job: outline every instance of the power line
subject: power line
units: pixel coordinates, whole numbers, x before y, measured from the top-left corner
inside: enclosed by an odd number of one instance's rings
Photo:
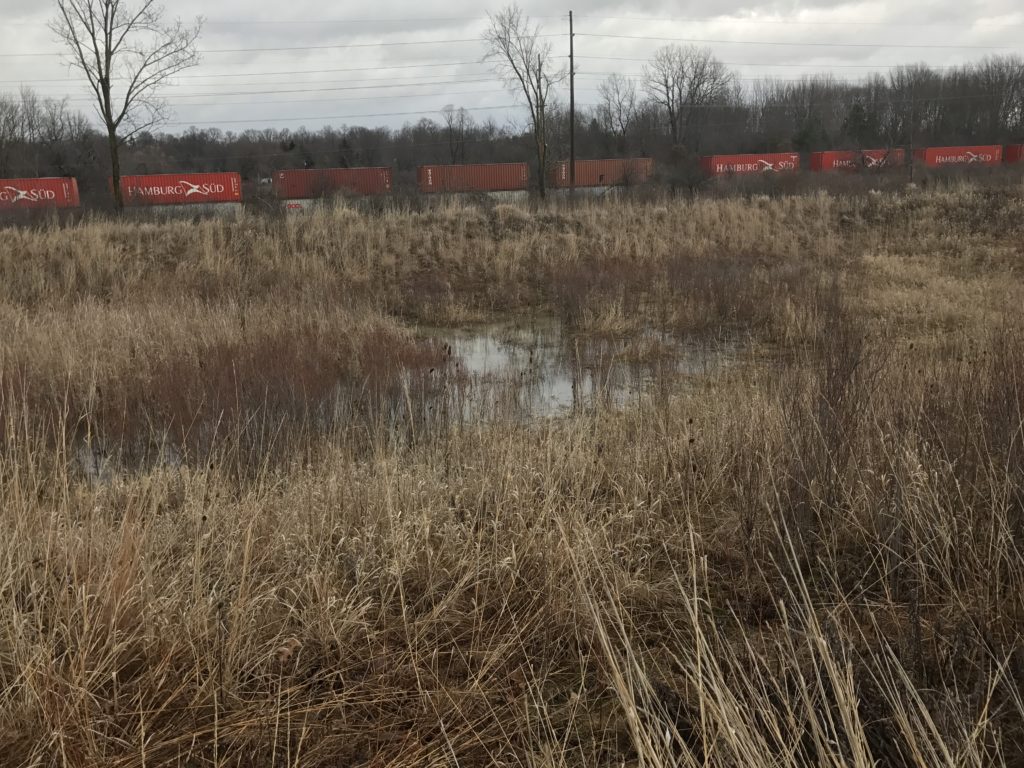
[[[410,41],[367,43],[355,43],[319,46],[268,47],[226,49],[208,49],[199,52],[203,54],[218,53],[265,52],[272,52],[343,49],[354,48],[370,48],[421,45],[443,45],[474,42],[485,42],[486,38],[469,38],[442,40]],[[556,34],[538,35],[542,38],[563,36]]]
[[[476,61],[436,62],[418,64],[396,65],[382,65],[367,67],[334,68],[328,69],[279,71],[248,73],[222,73],[199,75],[177,75],[180,78],[243,77],[251,76],[256,77],[282,75],[309,74],[373,71],[428,68],[458,66],[478,65],[482,62]]]
[[[435,62],[419,64],[399,65],[383,65],[379,66],[304,70],[291,70],[263,72],[219,73],[185,75],[183,74],[176,75],[175,79],[252,77],[293,75],[302,74],[318,74],[352,72],[428,68],[458,66],[479,65],[481,61],[460,61],[458,62]],[[49,83],[87,83],[86,78],[61,78],[59,79],[34,79],[0,80],[0,84]],[[123,80],[128,78],[115,76],[114,80]]]
[[[260,106],[317,103],[329,103],[363,101],[381,101],[381,96],[361,96],[359,97],[339,97],[323,99],[260,100]],[[403,100],[464,95],[477,95],[493,93],[493,88],[462,91],[434,91],[423,93],[393,94],[385,97],[390,100],[404,99]],[[247,102],[217,102],[171,102],[175,107],[200,107],[213,106],[230,107],[247,106]],[[210,94],[210,96],[217,96],[217,94]]]
[[[890,69],[907,66],[914,66],[918,62],[895,64],[859,64],[785,63],[729,62],[723,60],[722,64],[726,66],[751,67],[786,67],[813,68],[818,67],[841,68]],[[649,63],[651,58],[594,56],[577,56],[577,59],[640,62]],[[936,69],[956,68],[965,65],[959,64],[926,64],[929,68]]]
[[[581,37],[678,42],[708,44],[762,45],[775,46],[846,48],[887,48],[993,50],[1010,49],[1014,46],[985,46],[941,44],[860,43],[814,42],[754,41],[663,37],[632,35],[586,33],[575,33]]]
[[[455,73],[446,77],[455,79],[437,79],[437,74],[427,74],[419,76],[408,74],[377,78],[369,78],[365,77],[342,80],[353,87],[381,83],[394,83],[401,81],[398,85],[419,85],[448,84],[461,82],[465,78],[482,78],[486,76],[489,80],[501,79],[490,70],[485,70],[478,72],[467,72]],[[281,83],[261,81],[240,83],[236,82],[229,83],[231,87],[268,86],[272,87],[290,85],[320,85],[327,86],[332,84],[332,80],[314,80]],[[171,83],[166,87],[179,88],[223,87],[224,83],[217,82],[203,83],[190,82],[188,83]],[[253,94],[261,91],[252,91]]]
[[[451,80],[429,80],[394,82],[390,78],[370,79],[366,84],[307,88],[267,89],[236,91],[207,91],[192,93],[172,93],[173,99],[224,97],[246,97],[272,95],[339,92],[368,90],[373,91],[396,88],[409,88],[432,87],[446,85],[466,85],[498,82],[499,78],[495,76],[483,77],[483,73],[474,74],[470,77]],[[581,78],[593,79],[602,78],[616,74],[639,78],[643,76],[643,72],[584,72],[577,75]],[[744,82],[786,82],[797,83],[814,81],[806,79],[786,79],[762,77],[736,78]],[[70,97],[65,100],[71,103],[93,103],[94,97],[90,95]],[[403,98],[410,94],[388,94],[384,98]],[[194,86],[217,86],[221,84],[190,84]],[[836,81],[840,84],[857,85],[848,81]],[[260,86],[264,83],[238,84]],[[305,100],[293,100],[297,103]]]
[[[406,23],[425,23],[479,21],[485,21],[489,18],[485,16],[441,17],[403,17],[376,19],[319,19],[297,20],[246,20],[224,19],[204,19],[204,25],[222,26],[256,25],[309,25],[349,24]]]
[[[706,23],[711,22],[732,24],[737,23],[751,23],[761,25],[826,26],[865,26],[918,28],[923,27],[955,27],[960,28],[964,25],[954,22],[923,22],[905,23],[880,21],[876,22],[858,21],[822,21],[779,19],[761,19],[746,17],[713,16],[697,17],[681,17],[593,16],[582,13],[579,18],[601,21],[668,22],[693,23]],[[994,27],[1011,28],[1024,26],[1024,24],[1005,24],[1001,22],[990,24],[981,24],[982,27]]]
[[[200,54],[246,53],[287,52],[301,51],[391,47],[425,45],[445,45],[474,42],[486,42],[484,37],[440,40],[406,41],[366,43],[354,43],[330,45],[278,47],[263,47],[220,49],[209,49],[199,50]],[[66,55],[61,51],[22,53],[0,53],[0,57],[52,57]],[[539,34],[540,38],[562,37],[562,34]]]
[[[362,18],[354,19],[284,19],[268,20],[209,18],[203,20],[203,26],[222,26],[267,25],[277,26],[286,25],[312,25],[317,26],[333,24],[345,24],[410,23],[462,22],[473,21],[489,21],[489,16],[413,17],[396,17],[373,19]],[[47,27],[47,24],[39,22],[10,22],[7,26],[30,27]],[[530,19],[564,19],[566,15],[531,15]]]
[[[763,82],[774,83],[791,83],[795,84],[808,83],[814,84],[814,80],[808,77],[798,78],[788,78],[766,77],[738,77],[734,79],[743,82],[759,83]],[[615,75],[622,76],[628,78],[641,79],[645,76],[643,72],[585,72],[576,74],[576,78],[597,79],[603,79]],[[838,79],[834,81],[838,85],[856,87],[861,84],[857,81]]]
[[[390,70],[466,66],[481,66],[479,61],[448,62],[385,66],[254,72],[177,75],[174,79],[220,79],[225,78],[291,76],[305,74],[326,74],[352,72],[376,72]],[[741,67],[785,68],[811,68],[819,71],[823,68],[864,69],[891,69],[914,64],[831,64],[811,63],[807,64],[783,62],[779,63],[735,62],[723,61],[724,66]],[[88,81],[83,78],[63,78],[59,79],[34,79],[0,80],[0,84],[20,85],[37,84],[72,84],[87,85]],[[649,63],[650,58],[601,56],[576,56],[577,59],[597,61],[621,61]],[[365,78],[365,82],[382,82],[418,76],[414,75],[400,75],[395,77]],[[932,69],[953,69],[971,64],[925,64]],[[198,87],[221,84],[217,83],[192,83]],[[260,85],[265,83],[236,83],[237,86]],[[168,87],[183,87],[184,83],[170,83]],[[466,72],[467,75],[481,75],[485,72]],[[643,73],[617,73],[637,76]]]
[[[165,124],[182,126],[232,124],[249,123],[264,123],[288,121],[318,120],[347,120],[374,117],[382,117],[424,115],[428,112],[441,113],[441,109],[434,110],[423,110],[403,112],[374,113],[354,115],[311,116],[276,118],[259,118],[232,120],[202,121],[170,121]],[[465,111],[484,111],[517,108],[523,106],[518,104],[484,107],[467,107]]]
[[[453,80],[422,83],[404,83],[377,85],[344,86],[320,88],[296,89],[262,90],[227,92],[211,92],[191,94],[175,94],[176,98],[199,97],[256,96],[281,94],[310,93],[397,88],[422,86],[450,85],[494,82],[496,78],[487,78],[471,80]],[[88,97],[80,97],[68,101],[85,101],[90,102],[95,99]]]

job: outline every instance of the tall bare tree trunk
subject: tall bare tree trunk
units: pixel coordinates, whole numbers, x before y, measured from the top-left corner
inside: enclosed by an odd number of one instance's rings
[[[108,144],[110,153],[111,169],[111,176],[113,187],[113,192],[115,204],[118,211],[124,210],[124,200],[120,183],[121,177],[118,142],[115,129],[108,126]]]
[[[537,148],[538,188],[539,194],[542,199],[546,196],[546,143],[544,139],[542,126],[536,138]]]

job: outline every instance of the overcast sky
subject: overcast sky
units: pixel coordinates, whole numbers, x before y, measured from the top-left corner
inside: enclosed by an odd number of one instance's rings
[[[168,1],[168,14],[188,19],[203,14],[202,64],[181,76],[165,92],[173,112],[166,130],[178,132],[192,125],[237,131],[260,127],[316,129],[324,125],[401,125],[424,116],[436,118],[446,104],[467,107],[478,120],[523,121],[523,111],[482,62],[486,12],[501,9],[464,0],[383,0],[373,3],[260,0]],[[611,72],[637,76],[654,49],[672,41],[704,42],[746,80],[768,76],[787,80],[823,70],[851,80],[896,64],[922,62],[944,67],[992,55],[1024,52],[1024,2],[1020,0],[924,0],[844,2],[817,0],[802,3],[693,0],[679,2],[588,0],[576,4],[577,101],[584,106],[595,102],[597,84]],[[63,62],[61,49],[45,23],[55,12],[51,0],[0,0],[0,91],[14,91],[27,84],[45,96],[66,97],[92,117],[95,111],[78,75]],[[556,54],[568,56],[567,17],[549,4],[530,0],[520,4],[550,35]]]

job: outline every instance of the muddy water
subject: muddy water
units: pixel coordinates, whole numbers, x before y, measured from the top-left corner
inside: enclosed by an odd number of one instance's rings
[[[425,338],[441,341],[451,353],[450,373],[463,397],[462,416],[469,418],[485,418],[506,415],[534,418],[563,415],[598,406],[624,407],[646,395],[667,394],[690,378],[703,376],[731,361],[735,351],[730,345],[684,344],[667,334],[648,329],[632,334],[614,335],[570,332],[554,321],[545,319],[493,324],[464,329],[422,328],[419,333]]]

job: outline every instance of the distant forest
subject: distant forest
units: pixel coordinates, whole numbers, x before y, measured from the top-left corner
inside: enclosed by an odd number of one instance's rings
[[[795,80],[764,79],[743,85],[738,75],[703,48],[668,46],[657,51],[637,80],[614,75],[601,84],[599,103],[577,114],[576,152],[579,158],[654,156],[663,174],[683,180],[696,174],[697,158],[703,154],[940,145],[1017,143],[1024,141],[1024,59],[1016,56],[991,57],[972,64],[938,69],[925,65],[900,66],[855,82],[822,75]],[[529,128],[480,120],[464,109],[450,108],[396,129],[341,126],[320,129],[256,129],[237,132],[194,128],[178,134],[139,134],[121,152],[124,173],[239,171],[247,182],[257,183],[277,170],[307,167],[393,166],[398,186],[412,181],[418,164],[531,161]],[[86,198],[105,195],[108,164],[105,138],[65,102],[41,98],[31,90],[0,96],[0,177],[75,175]],[[558,103],[549,111],[549,157],[555,160],[568,157],[569,123],[566,103]]]

